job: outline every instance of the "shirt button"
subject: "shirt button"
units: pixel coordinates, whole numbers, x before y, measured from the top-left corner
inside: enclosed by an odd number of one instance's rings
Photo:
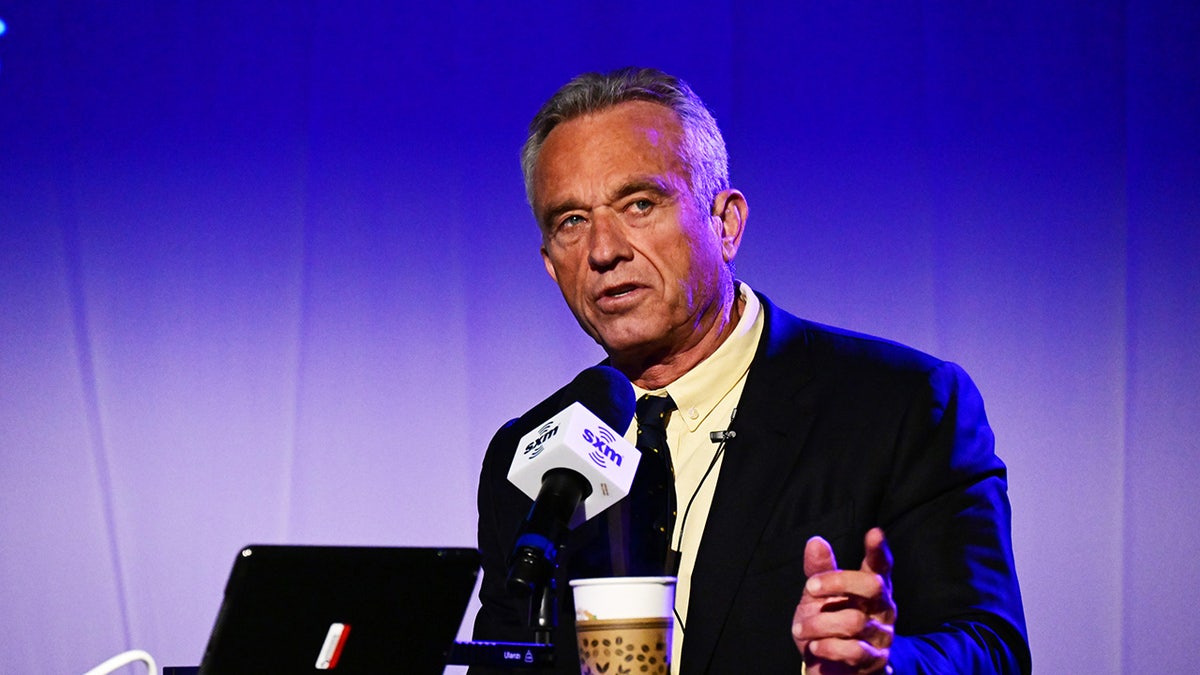
[[[699,411],[695,407],[691,407],[688,411],[688,417],[694,420],[699,417]]]

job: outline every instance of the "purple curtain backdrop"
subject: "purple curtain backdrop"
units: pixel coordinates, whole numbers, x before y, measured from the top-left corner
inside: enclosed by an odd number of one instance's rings
[[[245,543],[473,545],[477,468],[492,431],[602,356],[577,328],[537,258],[538,235],[524,204],[516,157],[529,116],[556,87],[578,72],[645,63],[682,75],[709,102],[728,137],[734,180],[752,207],[738,275],[796,314],[899,340],[963,364],[982,388],[1010,475],[1015,544],[1038,672],[1185,672],[1192,669],[1200,470],[1200,355],[1200,5],[1166,1],[803,3],[502,3],[50,1],[0,4],[0,293],[0,672],[79,673],[125,648],[146,648],[165,665],[198,663],[236,550]]]

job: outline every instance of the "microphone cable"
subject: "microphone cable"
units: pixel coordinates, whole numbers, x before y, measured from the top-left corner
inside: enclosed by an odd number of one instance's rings
[[[710,433],[710,439],[719,443],[718,447],[697,486],[690,498],[684,511],[680,524],[675,550],[680,552],[682,548],[682,540],[688,515],[696,497],[714,468],[725,448],[728,440],[737,436],[731,429],[737,412],[736,406],[731,413],[729,423],[725,431],[714,432]],[[686,628],[678,610],[674,608],[675,619],[681,633],[686,633]]]

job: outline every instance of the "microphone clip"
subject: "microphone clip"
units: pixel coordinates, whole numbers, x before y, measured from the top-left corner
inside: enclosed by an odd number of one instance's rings
[[[716,431],[710,432],[710,441],[713,443],[723,443],[736,437],[736,432],[732,430],[723,430],[721,431]]]

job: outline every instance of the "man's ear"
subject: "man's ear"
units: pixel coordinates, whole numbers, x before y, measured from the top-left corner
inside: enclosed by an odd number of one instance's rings
[[[550,277],[557,283],[557,278],[555,269],[545,246],[543,245],[540,249],[540,253],[546,270]]]
[[[725,262],[731,262],[737,254],[743,236],[748,215],[748,204],[743,194],[734,189],[727,189],[717,194],[714,200],[711,214],[714,219],[720,223],[718,234],[721,241],[723,255]]]

